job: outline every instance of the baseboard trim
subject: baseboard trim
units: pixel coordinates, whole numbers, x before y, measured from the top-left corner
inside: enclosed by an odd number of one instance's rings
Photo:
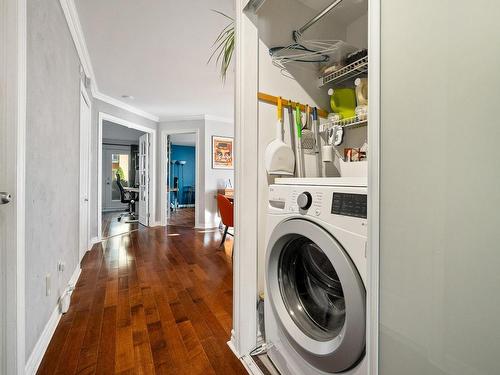
[[[100,237],[95,237],[90,240],[92,241],[90,241],[92,246],[103,241],[102,240]]]
[[[69,281],[68,282],[68,286],[75,287],[77,282],[79,278],[81,273],[81,269],[80,265],[77,265],[77,266]]]
[[[212,223],[206,223],[204,224],[200,223],[196,223],[195,225],[195,229],[214,229],[218,228],[218,224]]]
[[[60,311],[59,304],[57,304],[42,332],[25,366],[25,375],[33,375],[37,372],[46,351],[62,315]],[[74,287],[76,284],[80,275],[81,271],[80,265],[78,265],[75,270],[70,279],[67,288]]]
[[[195,204],[179,204],[178,207],[181,208],[195,208]]]

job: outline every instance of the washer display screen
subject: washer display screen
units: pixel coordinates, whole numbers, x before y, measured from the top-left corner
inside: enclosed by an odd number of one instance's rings
[[[363,194],[333,193],[331,213],[340,215],[356,217],[361,218],[367,218],[367,195]]]
[[[297,326],[308,336],[319,341],[326,341],[335,338],[341,331],[345,321],[345,305],[343,288],[334,267],[325,254],[314,242],[305,237],[298,237],[288,242],[282,252],[280,257],[278,270],[279,270],[278,280],[282,297],[289,314]]]

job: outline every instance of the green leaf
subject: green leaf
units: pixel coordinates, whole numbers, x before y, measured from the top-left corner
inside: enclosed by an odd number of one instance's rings
[[[226,76],[231,63],[235,48],[235,28],[234,19],[222,12],[212,9],[212,11],[231,20],[231,22],[226,26],[220,32],[212,45],[213,50],[207,62],[208,65],[215,57],[215,62],[216,66],[220,66],[220,73],[223,83],[225,82]]]

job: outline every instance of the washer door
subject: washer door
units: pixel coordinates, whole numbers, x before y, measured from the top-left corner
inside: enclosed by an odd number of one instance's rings
[[[302,219],[292,219],[279,224],[272,234],[268,245],[266,262],[267,290],[270,303],[281,328],[297,352],[313,366],[322,371],[333,373],[342,372],[356,365],[363,358],[365,346],[366,292],[357,269],[345,251],[332,235],[319,226],[310,221]]]

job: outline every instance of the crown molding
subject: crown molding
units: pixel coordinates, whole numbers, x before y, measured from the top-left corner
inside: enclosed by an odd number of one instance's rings
[[[172,116],[162,117],[160,121],[161,122],[169,122],[186,121],[205,120],[205,115],[201,114],[196,114],[198,115],[186,115]]]
[[[205,120],[208,121],[221,122],[223,123],[234,124],[234,118],[230,118],[217,116],[209,115],[205,115]]]
[[[210,121],[226,123],[230,124],[234,124],[234,119],[230,118],[216,116],[203,114],[200,114],[196,115],[186,115],[166,117],[162,117],[160,121],[161,122],[166,122],[189,121],[193,121],[197,120]]]
[[[132,113],[153,121],[155,122],[159,122],[159,117],[142,110],[116,99],[104,94],[100,92],[93,93],[94,98],[107,103],[125,110]]]
[[[79,57],[81,65],[86,76],[91,79],[90,89],[93,97],[107,103],[158,123],[159,117],[116,99],[109,96],[99,91],[98,86],[85,39],[74,0],[60,0],[60,4],[64,14],[71,35]]]

